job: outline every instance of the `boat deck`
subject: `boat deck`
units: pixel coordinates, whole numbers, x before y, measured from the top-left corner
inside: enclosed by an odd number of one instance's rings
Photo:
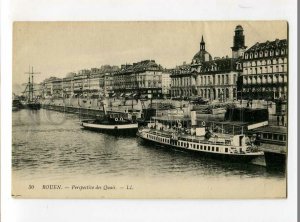
[[[226,145],[231,145],[225,143],[225,140],[229,140],[231,139],[230,135],[218,134],[219,133],[214,134],[218,136],[218,138],[222,138],[222,141],[212,140],[208,139],[204,136],[199,136],[191,135],[184,133],[179,133],[176,131],[165,131],[154,129],[150,129],[149,132],[153,134],[169,138],[172,138],[175,132],[175,134],[178,140],[182,140],[184,141],[200,143],[200,142],[206,144]]]

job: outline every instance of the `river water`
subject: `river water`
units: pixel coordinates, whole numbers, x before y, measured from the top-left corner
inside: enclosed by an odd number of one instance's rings
[[[273,180],[282,180],[286,177],[284,172],[272,171],[267,170],[263,165],[263,158],[255,161],[260,165],[254,164],[241,164],[231,163],[199,157],[192,154],[178,151],[164,149],[160,147],[145,145],[137,137],[117,137],[100,133],[85,130],[80,127],[78,115],[72,114],[68,114],[42,109],[38,111],[22,110],[12,113],[12,163],[13,171],[25,179],[32,178],[61,178],[65,179],[80,175],[116,177],[117,176],[150,177],[175,177],[179,178],[200,177],[223,178],[228,177],[240,179],[243,178],[264,178]]]

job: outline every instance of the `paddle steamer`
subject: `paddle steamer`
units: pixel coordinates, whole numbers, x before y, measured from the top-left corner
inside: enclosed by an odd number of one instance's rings
[[[215,158],[230,160],[238,162],[248,162],[257,157],[265,155],[265,154],[256,147],[244,133],[234,135],[225,133],[222,129],[218,132],[214,129],[210,129],[204,126],[205,122],[202,127],[192,127],[189,129],[182,128],[182,124],[179,120],[175,125],[169,124],[165,125],[156,121],[151,123],[150,123],[145,127],[141,127],[138,131],[137,136],[147,142],[161,145],[165,147],[188,151],[190,151],[202,155],[206,155]]]

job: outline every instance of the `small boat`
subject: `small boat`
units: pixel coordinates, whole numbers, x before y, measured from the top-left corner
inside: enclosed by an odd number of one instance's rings
[[[14,97],[12,103],[12,111],[17,111],[21,109],[22,107],[23,109],[23,106],[19,98],[15,96]]]
[[[249,162],[253,159],[265,154],[256,147],[245,134],[241,134],[234,135],[222,133],[215,133],[209,130],[205,127],[194,127],[190,129],[182,129],[182,123],[178,122],[175,127],[170,127],[170,125],[163,125],[160,123],[156,122],[154,123],[149,123],[147,127],[143,127],[138,130],[137,136],[144,141],[160,145],[167,148],[171,148],[193,152],[197,154],[214,158],[233,161],[236,162]]]
[[[137,133],[138,127],[138,123],[132,121],[127,119],[123,119],[122,117],[114,117],[106,116],[102,119],[92,119],[82,120],[80,125],[86,129],[102,132],[109,133],[116,135],[134,135]]]
[[[125,118],[125,116],[121,114],[123,113],[117,114],[108,114],[105,107],[105,104],[102,104],[104,113],[104,115],[102,118],[81,120],[81,126],[86,129],[96,131],[113,134],[116,135],[123,135],[125,136],[130,135],[136,135],[138,128],[138,123],[135,121],[131,119]]]

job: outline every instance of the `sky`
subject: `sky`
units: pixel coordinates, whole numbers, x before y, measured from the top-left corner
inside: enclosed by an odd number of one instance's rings
[[[65,77],[68,72],[77,72],[82,69],[88,69],[107,64],[120,66],[121,64],[137,62],[143,60],[152,59],[166,68],[172,68],[185,62],[190,63],[193,57],[199,51],[202,34],[206,44],[206,49],[213,57],[222,57],[227,55],[231,58],[231,48],[233,44],[233,40],[234,30],[237,25],[242,25],[245,37],[245,43],[248,48],[257,42],[272,41],[277,38],[282,39],[287,38],[287,23],[283,21],[253,22],[238,21],[226,22],[202,22],[197,22],[15,22],[13,32],[13,85],[25,83],[28,77],[24,72],[28,72],[29,66],[33,66],[35,71],[40,72],[40,74],[35,76],[36,82],[40,82],[51,76],[61,77]]]

